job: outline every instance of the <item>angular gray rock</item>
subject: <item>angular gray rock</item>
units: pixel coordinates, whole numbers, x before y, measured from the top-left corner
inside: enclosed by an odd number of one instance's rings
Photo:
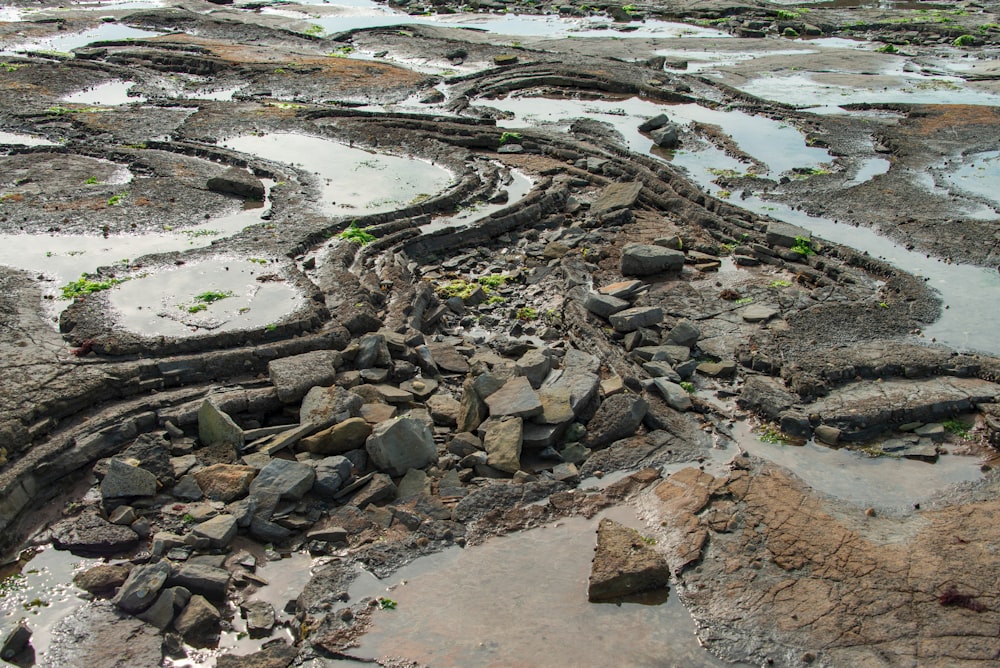
[[[642,122],[638,127],[640,132],[649,132],[664,127],[670,123],[669,117],[665,114],[659,114]]]
[[[268,637],[275,623],[275,611],[271,604],[265,601],[251,601],[241,605],[241,610],[246,621],[247,625],[247,633],[252,638]]]
[[[311,388],[318,386],[331,386],[343,361],[338,351],[318,350],[269,361],[268,366],[268,374],[280,400],[285,403],[291,403],[301,400]]]
[[[225,599],[230,577],[229,571],[225,569],[196,563],[185,563],[176,568],[167,579],[167,585],[183,587],[191,592],[208,598],[212,600],[221,601]]]
[[[283,499],[299,500],[312,488],[316,475],[315,469],[307,464],[301,462],[275,458],[257,474],[250,486],[250,494],[255,494],[258,490],[271,489]]]
[[[342,421],[350,417],[359,417],[364,400],[358,395],[338,386],[312,387],[306,394],[300,407],[299,418],[301,424],[320,424],[327,423],[333,420]]]
[[[655,590],[662,590],[669,587],[670,577],[669,564],[653,545],[647,544],[637,532],[605,517],[599,524],[597,545],[592,565],[588,588],[589,601],[613,601],[628,596]]]
[[[198,413],[198,429],[200,442],[205,446],[221,443],[230,444],[237,449],[241,449],[245,442],[243,431],[228,415],[217,408],[210,399],[205,399],[200,406]]]
[[[366,441],[365,447],[375,466],[393,476],[403,476],[409,468],[422,468],[437,461],[437,451],[430,428],[422,420],[404,417],[381,423],[375,427],[372,434]]]
[[[663,310],[659,307],[635,307],[623,310],[610,316],[609,320],[612,326],[616,331],[624,333],[631,332],[643,327],[648,327],[659,324],[663,318]]]
[[[210,548],[219,549],[228,547],[237,533],[237,522],[234,516],[223,513],[196,525],[192,528],[191,533],[196,536],[206,538]]]
[[[154,626],[162,631],[169,627],[175,616],[176,612],[184,607],[190,599],[190,593],[180,587],[171,587],[161,591],[154,604],[144,611],[136,615],[140,619]]]
[[[695,324],[685,319],[678,322],[669,332],[664,340],[664,344],[682,346],[690,348],[694,346],[701,334],[700,330]]]
[[[107,472],[101,483],[101,494],[104,499],[110,499],[134,497],[146,497],[155,495],[157,490],[157,483],[156,476],[150,472],[117,459],[112,459],[109,463]]]
[[[150,607],[155,602],[160,591],[171,573],[170,563],[164,560],[153,563],[136,566],[131,572],[112,602],[120,608],[131,614],[136,614]]]
[[[342,456],[330,456],[311,463],[315,470],[315,481],[312,488],[312,492],[321,496],[332,497],[338,492],[351,475],[352,467],[351,461]]]
[[[520,468],[520,458],[522,446],[522,433],[523,423],[521,418],[508,416],[497,420],[492,419],[487,422],[483,441],[488,456],[487,463],[498,470],[510,473],[516,473]]]
[[[797,237],[801,237],[807,240],[811,240],[811,233],[807,229],[787,223],[777,221],[773,221],[768,224],[766,231],[766,242],[770,245],[791,248],[795,245]]]
[[[596,216],[609,211],[631,207],[638,198],[643,186],[642,182],[612,183],[605,187],[599,196],[590,206],[590,213]]]
[[[26,620],[22,619],[17,623],[0,622],[0,658],[6,666],[6,660],[14,658],[26,648],[33,633],[28,626]]]
[[[70,668],[85,667],[89,668],[106,667],[118,668],[163,665],[163,637],[154,626],[121,612],[113,606],[85,605],[58,622],[52,630],[50,645],[44,657],[44,665]]]
[[[174,627],[186,642],[196,647],[206,647],[214,645],[217,641],[221,630],[220,626],[221,616],[217,608],[202,596],[196,594],[192,596],[184,610],[174,621]]]
[[[683,268],[685,257],[684,252],[649,244],[627,244],[622,251],[620,266],[621,273],[626,276],[642,276],[653,275],[670,271],[678,271]]]
[[[435,425],[447,427],[456,427],[461,409],[461,404],[450,395],[441,393],[443,394],[436,394],[428,398],[425,403]]]
[[[667,405],[676,410],[681,411],[686,411],[691,408],[692,402],[689,393],[682,387],[678,384],[664,378],[655,378],[654,383]]]
[[[750,323],[766,322],[772,318],[778,313],[777,309],[765,305],[757,304],[753,304],[744,309],[742,316],[743,320]]]
[[[528,379],[532,388],[538,389],[547,376],[552,366],[551,359],[543,350],[537,349],[532,349],[522,355],[515,364],[515,372],[519,375],[523,376]]]
[[[584,299],[583,306],[590,312],[600,317],[607,319],[613,314],[628,308],[630,304],[628,301],[613,296],[601,294],[597,292],[589,292]]]
[[[583,443],[588,447],[594,449],[605,446],[615,441],[634,435],[646,414],[649,404],[641,397],[633,394],[623,393],[607,398],[599,407],[587,426],[587,435]]]
[[[488,396],[485,400],[491,417],[502,417],[506,416],[526,418],[538,415],[543,411],[543,405],[528,379],[522,376],[515,376],[507,381],[500,389]]]
[[[679,137],[679,131],[677,125],[671,124],[658,128],[650,132],[649,135],[656,145],[662,148],[671,149],[677,148],[680,144]]]

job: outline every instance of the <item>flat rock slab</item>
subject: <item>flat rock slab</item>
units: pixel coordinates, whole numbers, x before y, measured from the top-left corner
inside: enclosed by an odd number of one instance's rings
[[[364,400],[358,395],[338,386],[322,387],[317,386],[310,389],[305,396],[300,407],[299,419],[301,424],[320,424],[327,423],[332,420],[341,421],[351,417],[359,416]]]
[[[139,540],[139,535],[129,527],[113,524],[94,514],[84,514],[77,518],[61,521],[52,528],[52,538],[54,546],[58,549],[67,550],[75,554],[90,555],[115,555],[135,547]]]
[[[807,229],[787,223],[777,221],[773,221],[768,224],[766,232],[766,242],[770,245],[791,248],[796,244],[796,238],[802,238],[806,240],[811,240],[811,234]]]
[[[375,427],[365,446],[375,465],[393,476],[402,476],[411,468],[423,468],[437,460],[437,451],[430,428],[424,421],[405,417],[381,423]]]
[[[489,395],[485,400],[489,410],[489,414],[494,417],[502,417],[506,416],[526,418],[541,414],[544,406],[538,396],[527,377],[519,376],[510,379],[498,390]]]
[[[341,354],[335,351],[319,350],[274,360],[268,363],[268,374],[280,400],[285,403],[291,403],[301,400],[311,388],[318,386],[329,386],[333,384],[338,369],[341,365]]]
[[[157,480],[154,474],[146,470],[113,458],[109,464],[107,472],[100,486],[102,498],[107,499],[153,496],[157,490]]]
[[[660,324],[663,318],[663,310],[659,307],[633,307],[610,315],[609,320],[613,328],[618,332],[625,333],[635,331],[643,327],[649,327]]]
[[[430,351],[436,366],[443,372],[458,374],[462,374],[467,373],[469,369],[468,360],[452,346],[445,343],[428,343],[427,346]]]
[[[198,429],[200,442],[206,446],[221,443],[229,444],[238,449],[242,448],[244,444],[243,430],[232,420],[230,416],[222,412],[211,400],[205,399],[198,411]]]
[[[742,313],[743,320],[749,323],[753,323],[766,322],[778,314],[778,309],[765,305],[753,304],[744,309]]]
[[[153,604],[171,572],[170,564],[166,560],[138,566],[134,568],[114,599],[113,602],[124,611],[134,614],[141,612]]]
[[[808,406],[809,414],[818,414],[824,424],[840,429],[842,440],[860,440],[895,425],[910,422],[930,422],[947,419],[956,414],[972,410],[977,403],[994,402],[1000,394],[1000,385],[983,380],[970,378],[940,377],[924,380],[901,380],[855,383],[835,389],[827,396]]]
[[[301,462],[282,459],[274,459],[260,471],[250,486],[250,493],[253,494],[262,489],[271,489],[283,499],[299,500],[311,489],[316,477],[315,469],[307,464]]]
[[[295,658],[298,652],[296,648],[286,644],[280,644],[272,645],[258,652],[242,656],[228,655],[219,656],[216,662],[216,668],[287,668]]]
[[[265,189],[262,181],[247,170],[235,167],[230,167],[221,174],[210,178],[206,184],[210,191],[227,194],[232,194],[252,200],[260,201],[264,199]]]
[[[59,621],[53,629],[51,642],[45,657],[45,665],[69,667],[85,667],[130,668],[140,666],[160,666],[162,662],[162,637],[157,628],[117,610],[112,606],[106,605],[86,605]]]
[[[588,588],[588,599],[593,602],[620,600],[629,596],[669,588],[670,572],[667,562],[657,551],[654,545],[647,542],[637,531],[606,518],[599,523],[596,545]]]
[[[623,248],[620,265],[621,273],[626,276],[646,276],[658,274],[670,271],[681,271],[685,262],[685,254],[680,251],[649,244],[628,244]]]
[[[607,186],[590,206],[590,214],[597,215],[613,210],[632,207],[638,197],[644,185],[640,182],[628,182],[626,183],[613,183]]]

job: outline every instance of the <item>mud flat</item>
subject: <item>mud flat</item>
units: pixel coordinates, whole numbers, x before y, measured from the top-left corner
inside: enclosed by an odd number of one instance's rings
[[[357,659],[386,665],[522,663],[536,665],[679,662],[694,665],[982,665],[1000,657],[995,579],[1000,386],[994,303],[1000,291],[996,193],[999,22],[995,6],[679,3],[615,6],[483,3],[475,7],[385,3],[215,4],[197,1],[170,8],[142,2],[0,7],[0,487],[1,657],[17,665],[322,666]]]

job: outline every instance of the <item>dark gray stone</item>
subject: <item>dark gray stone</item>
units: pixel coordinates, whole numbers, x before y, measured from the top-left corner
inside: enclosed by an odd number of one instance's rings
[[[623,393],[608,398],[601,404],[594,416],[587,425],[587,435],[584,441],[585,446],[593,449],[605,446],[613,442],[633,435],[641,423],[648,409],[648,404],[643,398],[633,394]]]
[[[522,376],[517,376],[510,379],[498,390],[488,396],[485,400],[491,417],[502,417],[506,416],[526,418],[541,414],[543,409],[542,403],[528,379]]]
[[[655,378],[654,383],[667,404],[672,408],[679,411],[685,411],[689,410],[692,404],[691,398],[687,391],[678,384],[670,381],[664,378]]]
[[[75,554],[88,555],[114,555],[133,548],[138,543],[139,537],[131,528],[112,524],[95,514],[87,513],[77,518],[65,520],[55,525],[51,530],[53,543],[56,548],[70,551]]]
[[[766,241],[769,245],[790,248],[796,244],[796,238],[801,237],[807,240],[811,240],[811,233],[807,229],[787,223],[777,221],[773,221],[768,224],[766,232]]]
[[[669,332],[664,340],[664,344],[683,346],[690,348],[694,346],[701,334],[700,330],[695,324],[685,319],[678,322]]]
[[[588,311],[606,319],[612,315],[628,308],[630,304],[628,301],[613,296],[601,294],[597,292],[589,292],[584,299],[583,305]]]
[[[136,614],[148,608],[153,604],[171,572],[170,564],[164,560],[134,567],[113,601],[118,607],[132,614]]]
[[[254,494],[259,490],[266,488],[272,489],[283,499],[299,500],[312,488],[316,475],[315,469],[307,464],[295,461],[280,459],[272,459],[270,463],[261,470],[254,479],[250,486],[250,494]]]
[[[280,400],[285,403],[291,403],[301,400],[311,388],[318,386],[331,386],[343,361],[338,351],[318,350],[269,361],[268,366],[268,374]]]
[[[670,271],[680,271],[683,267],[685,259],[684,253],[679,251],[649,244],[627,244],[622,251],[620,269],[622,274],[628,276],[642,276],[653,275]]]
[[[246,170],[238,167],[230,167],[221,174],[208,179],[206,186],[210,191],[227,194],[232,194],[251,200],[263,201],[265,194],[265,189],[261,180]]]
[[[306,394],[301,404],[299,416],[300,422],[304,424],[320,424],[327,423],[333,420],[342,421],[350,417],[359,417],[364,400],[359,395],[337,386],[328,387],[312,387]]]
[[[663,310],[659,307],[633,307],[614,314],[610,316],[610,322],[616,331],[625,333],[635,331],[642,327],[647,327],[659,324],[662,320],[663,316]]]
[[[200,443],[205,446],[221,443],[229,444],[240,450],[244,444],[244,438],[243,431],[229,416],[214,405],[211,400],[207,399],[202,402],[198,412],[198,430]]]
[[[225,599],[230,577],[230,573],[223,568],[218,568],[196,563],[185,563],[174,570],[167,580],[168,586],[181,586],[193,593],[215,600],[220,601]]]
[[[196,647],[206,647],[216,645],[221,631],[220,624],[221,616],[217,608],[202,596],[195,594],[191,598],[184,610],[174,621],[174,627],[186,642]]]
[[[191,533],[196,536],[206,538],[209,542],[209,546],[214,549],[227,548],[237,534],[237,521],[234,516],[222,513],[193,527]]]
[[[154,496],[157,491],[157,480],[154,474],[146,470],[117,459],[112,459],[109,463],[107,472],[101,483],[101,494],[104,499],[109,499]]]
[[[365,448],[376,467],[394,476],[402,476],[409,468],[422,468],[437,461],[437,451],[430,428],[422,420],[404,417],[380,423],[376,426],[372,434],[367,440]]]
[[[313,493],[323,496],[332,497],[338,492],[351,475],[352,467],[350,460],[342,456],[331,456],[309,463],[315,468],[315,481],[312,488]]]

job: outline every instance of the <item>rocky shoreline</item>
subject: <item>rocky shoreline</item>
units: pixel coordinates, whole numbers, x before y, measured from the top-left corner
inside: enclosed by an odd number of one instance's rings
[[[867,252],[822,239],[804,227],[739,206],[757,195],[850,226],[871,227],[943,259],[996,264],[995,220],[960,213],[986,200],[929,190],[911,175],[990,148],[998,107],[931,103],[870,105],[857,115],[815,114],[738,90],[757,64],[735,65],[717,79],[691,72],[655,38],[498,40],[488,33],[438,25],[402,25],[311,35],[298,19],[192,3],[174,8],[130,10],[110,21],[159,35],[87,45],[68,55],[20,53],[7,58],[0,82],[2,127],[58,140],[56,146],[3,146],[0,227],[8,234],[117,236],[189,229],[266,201],[253,223],[232,233],[189,234],[192,248],[165,250],[102,266],[84,279],[111,287],[149,281],[148,312],[172,272],[245,269],[255,290],[280,285],[290,306],[248,328],[204,316],[232,294],[216,289],[199,305],[169,303],[169,319],[191,330],[178,335],[128,330],[114,288],[79,295],[51,324],[52,282],[40,273],[0,266],[0,454],[0,548],[9,553],[37,544],[106,559],[74,580],[94,601],[66,618],[44,657],[33,657],[26,628],[3,629],[4,659],[23,665],[159,665],[216,645],[238,615],[263,648],[249,657],[220,654],[215,665],[320,666],[345,658],[383,600],[346,595],[359,564],[381,578],[420,556],[624,504],[643,510],[648,532],[601,524],[589,595],[598,601],[672,584],[692,611],[702,644],[724,660],[783,665],[961,665],[994,660],[1000,651],[989,518],[996,509],[993,447],[1000,443],[998,359],[926,341],[921,333],[947,310],[927,281]],[[776,50],[769,36],[854,36],[895,46],[876,55],[925,65],[943,48],[994,49],[999,38],[991,8],[964,7],[946,14],[836,9],[793,10],[703,3],[605,8],[611,31],[674,19],[731,33],[717,48]],[[759,434],[780,444],[814,442],[891,459],[982,458],[982,479],[901,512],[860,507],[812,490],[784,469],[743,453],[736,427],[748,418],[763,421]],[[225,140],[286,133],[413,160],[404,170],[442,169],[451,176],[444,190],[334,214],[323,176],[289,162],[230,149]],[[825,167],[780,172],[709,122],[680,125],[670,105],[729,110],[791,124],[832,159]],[[257,566],[302,551],[320,563],[295,603],[279,609],[253,595],[267,583]],[[622,111],[514,128],[505,105],[535,100],[621,103]],[[707,185],[656,151],[695,152],[700,146],[756,166],[743,172],[716,169]],[[78,11],[59,19],[0,23],[2,41],[100,25]],[[144,103],[80,105],[63,100],[71,92],[125,78]],[[885,175],[845,186],[872,153],[892,157]],[[662,105],[633,129],[620,122],[633,98]],[[534,4],[523,14],[584,17],[599,10]],[[448,75],[429,75],[387,60],[455,67]],[[196,99],[196,90],[239,88],[229,100]],[[63,495],[72,482],[91,486],[80,499]],[[988,91],[996,82],[985,73],[966,80]]]

